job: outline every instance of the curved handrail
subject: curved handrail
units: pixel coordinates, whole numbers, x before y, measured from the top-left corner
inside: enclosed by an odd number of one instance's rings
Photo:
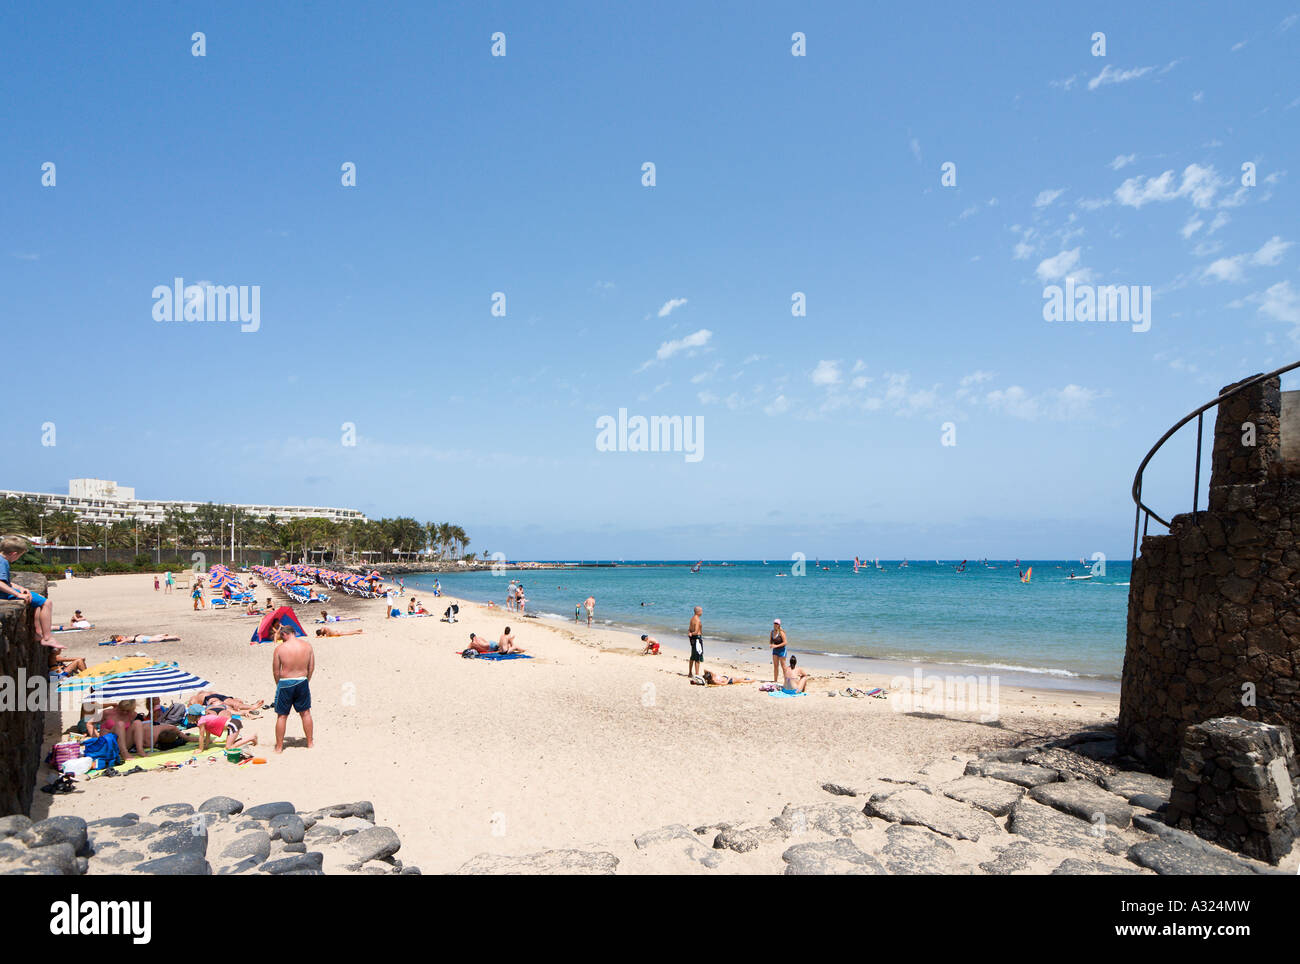
[[[1133,559],[1136,560],[1138,547],[1138,532],[1143,512],[1167,528],[1171,525],[1141,501],[1143,473],[1149,462],[1168,439],[1194,418],[1201,418],[1206,411],[1217,406],[1237,393],[1260,383],[1279,376],[1300,367],[1300,360],[1270,372],[1257,375],[1238,384],[1191,412],[1167,431],[1150,450],[1140,464],[1134,478],[1132,494],[1136,507]],[[1198,434],[1197,467],[1197,480],[1196,489],[1199,493],[1200,438]]]

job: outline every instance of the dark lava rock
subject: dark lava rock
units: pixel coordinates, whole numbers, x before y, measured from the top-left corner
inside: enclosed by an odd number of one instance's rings
[[[264,831],[259,830],[241,835],[229,844],[221,853],[221,857],[238,860],[243,858],[256,857],[258,864],[265,862],[270,857],[271,843],[271,837]]]
[[[797,844],[790,847],[781,855],[787,865],[785,875],[882,875],[885,871],[875,859],[861,850],[847,837],[830,841]]]
[[[271,833],[271,838],[283,840],[287,843],[300,843],[304,838],[306,828],[301,818],[295,813],[276,815],[268,821],[268,827]]]
[[[166,804],[155,807],[149,812],[150,816],[159,815],[169,817],[180,817],[192,815],[195,811],[192,805],[181,803],[176,803],[172,804]]]
[[[211,874],[211,868],[202,854],[194,851],[183,851],[141,863],[133,868],[136,873],[156,875],[169,875],[206,876]]]
[[[89,853],[87,823],[82,817],[66,815],[46,818],[32,825],[31,832],[37,837],[29,845],[35,848],[61,842],[70,844],[77,855],[85,856]]]
[[[267,820],[278,815],[294,813],[296,809],[292,803],[285,801],[279,801],[255,806],[244,811],[242,815],[246,818],[252,820]]]
[[[261,865],[260,870],[266,873],[278,875],[322,875],[323,854],[318,851],[308,853],[296,854],[267,862]]]
[[[220,814],[226,816],[233,816],[241,813],[244,808],[243,803],[233,798],[226,796],[214,796],[200,804],[198,808],[199,812]]]

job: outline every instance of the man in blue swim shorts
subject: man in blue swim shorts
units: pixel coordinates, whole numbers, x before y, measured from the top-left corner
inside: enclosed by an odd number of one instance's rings
[[[283,752],[286,727],[291,710],[298,712],[303,726],[306,747],[311,748],[314,744],[314,734],[309,683],[315,667],[313,648],[306,638],[296,636],[291,629],[282,625],[276,632],[276,643],[273,659],[273,676],[276,682],[275,704],[276,722],[276,734],[275,753]]]
[[[54,639],[52,632],[52,602],[45,597],[20,586],[14,586],[11,582],[11,563],[17,561],[29,548],[28,540],[20,536],[10,535],[0,539],[0,600],[11,600],[16,599],[26,602],[34,612],[35,627],[41,644],[57,651],[66,648]]]

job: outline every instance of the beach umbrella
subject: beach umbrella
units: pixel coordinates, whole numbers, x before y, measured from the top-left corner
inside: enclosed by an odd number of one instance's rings
[[[115,702],[128,699],[148,699],[207,688],[212,684],[207,680],[185,672],[174,662],[141,669],[108,679],[99,681],[85,694],[85,698],[103,702]]]
[[[156,666],[141,669],[104,680],[99,680],[82,695],[83,701],[110,703],[131,699],[146,699],[147,712],[152,716],[152,701],[160,697],[204,689],[212,685],[210,681],[183,671],[176,663],[160,663]],[[152,726],[149,731],[151,748],[153,732]]]
[[[58,687],[59,692],[73,692],[101,684],[109,679],[160,665],[161,661],[150,657],[135,656],[104,661],[90,666],[78,676],[61,682]]]
[[[272,625],[276,621],[289,628],[298,636],[307,636],[306,632],[302,627],[292,607],[286,606],[281,606],[265,616],[251,638],[251,642],[262,642],[270,640],[273,634]]]

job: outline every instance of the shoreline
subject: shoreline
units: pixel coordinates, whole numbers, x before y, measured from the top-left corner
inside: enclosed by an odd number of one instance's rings
[[[1043,672],[985,664],[960,663],[926,659],[902,660],[805,650],[789,645],[788,650],[797,655],[805,668],[850,674],[913,678],[917,671],[930,675],[969,677],[973,675],[997,678],[1000,685],[1049,693],[1081,693],[1120,696],[1120,681],[1069,673]],[[705,634],[704,639],[706,660],[721,647],[727,658],[770,666],[769,647],[764,644],[745,642]],[[656,639],[664,650],[670,650],[681,659],[687,658],[689,645],[684,633],[647,632]],[[593,623],[592,630],[599,629],[628,637],[628,647],[640,649],[639,632],[633,627],[609,621]],[[540,613],[524,619],[537,619],[545,625],[564,626],[568,621],[556,614]],[[585,622],[571,624],[585,630]]]

